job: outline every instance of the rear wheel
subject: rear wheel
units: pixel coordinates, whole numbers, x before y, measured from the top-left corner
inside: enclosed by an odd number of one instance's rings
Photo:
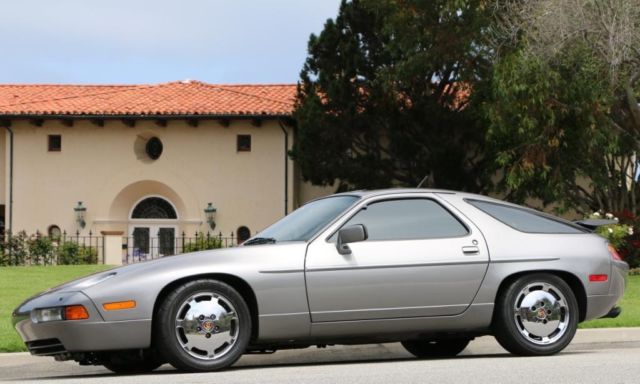
[[[249,341],[251,333],[251,319],[247,305],[237,291],[223,282],[208,279],[188,282],[179,286],[164,300],[157,313],[156,332],[158,336],[157,344],[168,362],[178,369],[188,371],[210,371],[225,368],[234,363],[244,352]]]
[[[452,357],[457,355],[464,350],[471,340],[467,338],[462,338],[460,339],[421,340],[411,340],[402,342],[403,347],[410,353],[419,358],[427,358]]]
[[[564,349],[574,337],[577,327],[579,314],[577,301],[573,292],[564,280],[554,275],[540,273],[523,276],[512,282],[498,299],[494,325],[494,334],[497,340],[505,349],[514,354],[531,356],[538,355],[549,355],[557,353]]]

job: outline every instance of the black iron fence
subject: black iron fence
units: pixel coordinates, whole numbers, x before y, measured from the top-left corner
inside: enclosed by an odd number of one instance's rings
[[[104,262],[104,237],[94,236],[91,230],[87,236],[81,236],[79,232],[69,234],[65,231],[59,236],[52,237],[44,236],[38,233],[29,236],[26,232],[22,231],[15,234],[8,233],[0,234],[0,266],[47,265],[99,264]]]
[[[162,257],[197,251],[237,246],[239,242],[237,237],[232,232],[229,236],[225,236],[221,233],[215,234],[198,232],[193,236],[189,236],[184,232],[180,235],[175,237],[175,231],[169,231],[163,232],[161,228],[156,237],[150,237],[148,231],[142,231],[138,232],[134,231],[133,236],[123,237],[123,263],[126,264],[155,259]]]

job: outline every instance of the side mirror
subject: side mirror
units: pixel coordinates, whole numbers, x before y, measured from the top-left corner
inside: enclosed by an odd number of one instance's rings
[[[340,229],[338,232],[336,247],[338,252],[343,255],[351,254],[351,250],[347,244],[367,240],[368,234],[365,226],[361,224],[356,224]]]

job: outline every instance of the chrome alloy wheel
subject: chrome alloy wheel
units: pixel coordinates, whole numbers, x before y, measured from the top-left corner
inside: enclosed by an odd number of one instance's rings
[[[570,319],[570,313],[566,299],[559,289],[548,283],[537,282],[526,285],[518,294],[514,304],[514,321],[519,332],[529,341],[538,345],[546,345],[554,343],[564,335],[568,327]]]
[[[196,358],[209,361],[218,359],[226,354],[231,350],[238,339],[239,333],[239,319],[236,310],[228,299],[219,294],[210,292],[198,292],[185,300],[180,306],[175,319],[175,333],[181,347],[190,355]]]

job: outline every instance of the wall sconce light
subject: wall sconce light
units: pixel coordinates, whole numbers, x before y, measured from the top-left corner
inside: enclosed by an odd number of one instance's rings
[[[74,211],[76,216],[76,222],[80,228],[84,229],[86,225],[85,219],[86,207],[82,205],[82,201],[79,201],[76,207],[74,207]]]
[[[204,210],[207,222],[212,230],[214,230],[216,226],[215,218],[217,210],[212,204],[210,201],[207,206]]]

